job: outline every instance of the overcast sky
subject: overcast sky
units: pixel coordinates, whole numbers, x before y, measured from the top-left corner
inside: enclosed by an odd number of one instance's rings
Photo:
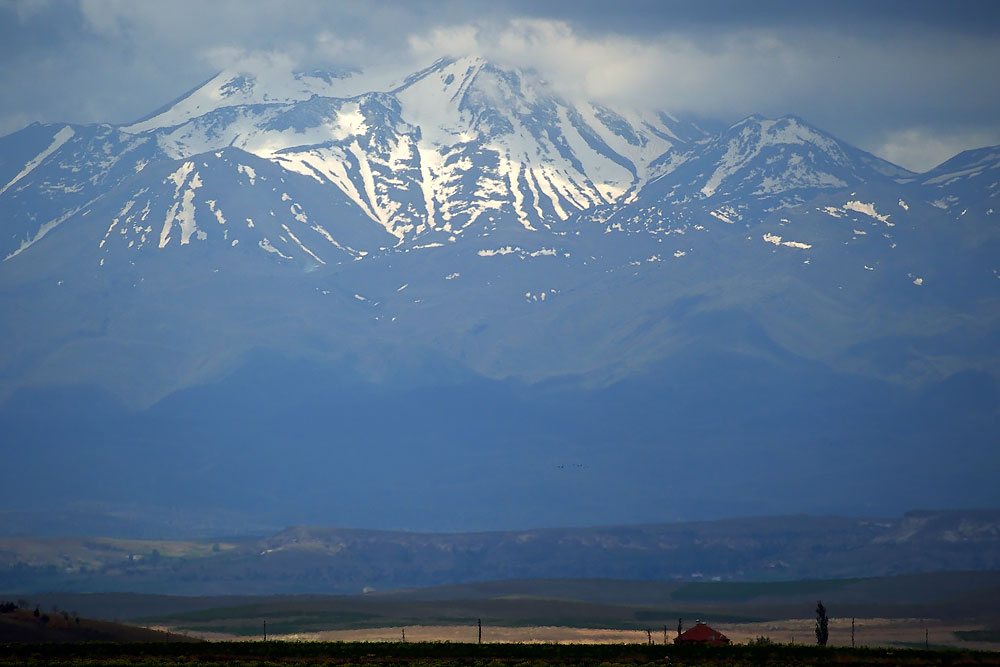
[[[964,149],[1000,143],[1000,2],[800,2],[576,0],[558,2],[441,0],[401,2],[290,0],[0,0],[0,135],[12,132],[31,122],[126,122],[139,118],[243,58],[264,58],[301,65],[398,65],[416,69],[443,55],[482,54],[509,65],[534,66],[565,96],[704,115],[729,123],[754,112],[769,116],[793,113],[853,144],[911,169],[924,170]]]

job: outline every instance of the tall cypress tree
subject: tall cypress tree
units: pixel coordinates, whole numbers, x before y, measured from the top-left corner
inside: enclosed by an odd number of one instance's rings
[[[816,612],[817,617],[815,625],[815,633],[818,646],[826,646],[829,637],[828,624],[828,620],[825,608],[821,601],[818,601]]]

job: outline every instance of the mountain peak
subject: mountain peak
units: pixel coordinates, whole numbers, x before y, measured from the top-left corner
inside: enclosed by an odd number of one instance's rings
[[[820,148],[825,151],[839,150],[837,140],[807,123],[795,115],[785,115],[772,119],[755,114],[736,123],[730,127],[726,134],[731,136],[738,135],[749,138],[753,138],[758,145],[780,145],[811,144]]]
[[[502,66],[481,56],[441,57],[431,65],[409,76],[392,93],[405,94],[410,90],[416,90],[418,95],[447,101],[451,106],[466,108],[473,104],[486,105],[510,105],[522,100],[532,101],[553,96],[534,71]]]
[[[335,98],[351,98],[365,93],[389,90],[394,79],[399,79],[396,71],[363,72],[352,68],[294,68],[287,64],[254,61],[234,65],[219,72],[202,84],[151,115],[133,124],[121,127],[124,131],[135,134],[179,126],[218,110],[228,108],[261,105],[292,104],[306,101],[314,97]]]

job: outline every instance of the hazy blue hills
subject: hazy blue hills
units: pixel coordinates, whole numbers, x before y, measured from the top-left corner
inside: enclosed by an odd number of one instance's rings
[[[950,571],[984,571],[1000,569],[1000,521],[997,511],[913,511],[898,519],[868,519],[810,516],[766,517],[705,522],[465,533],[424,533],[296,526],[265,537],[152,540],[98,537],[0,537],[0,591],[14,593],[114,591],[190,595],[325,593],[354,594],[368,588],[382,591],[463,585],[398,594],[401,599],[487,598],[494,581],[567,579],[636,580],[660,582],[775,581],[841,579]],[[616,598],[595,598],[603,585],[576,583],[572,598],[604,603],[637,602],[635,589],[624,586],[603,592]],[[563,598],[540,583],[534,595]]]

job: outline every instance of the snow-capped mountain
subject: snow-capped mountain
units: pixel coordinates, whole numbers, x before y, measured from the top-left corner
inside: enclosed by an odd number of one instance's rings
[[[416,452],[447,459],[471,432],[487,431],[482,446],[457,456],[473,471],[487,459],[502,470],[493,489],[502,496],[505,482],[552,479],[511,469],[503,456],[590,457],[607,487],[636,506],[695,492],[662,490],[650,472],[628,468],[634,486],[610,481],[625,474],[616,455],[703,446],[734,463],[716,490],[748,484],[739,474],[758,454],[779,458],[775,472],[806,465],[813,428],[861,449],[887,441],[871,462],[881,476],[903,450],[925,452],[960,426],[988,472],[999,460],[988,435],[998,422],[1000,245],[995,223],[1000,148],[965,152],[924,175],[911,173],[841,141],[795,117],[745,119],[714,135],[663,110],[616,108],[562,98],[536,74],[469,57],[442,59],[406,77],[373,76],[353,71],[228,70],[138,122],[120,126],[34,125],[0,140],[0,340],[0,426],[37,442],[63,442],[58,422],[96,439],[95,413],[147,448],[212,439],[233,428],[241,442],[268,442],[290,431],[306,443],[298,458],[339,455],[368,466],[346,441],[372,441],[379,460],[399,454],[391,443],[411,442],[404,468],[420,465]],[[185,451],[210,482],[227,446]],[[144,415],[160,425],[163,435],[149,435],[120,414]],[[32,421],[32,410],[53,400],[65,419]],[[263,423],[226,411],[244,403],[261,415],[281,415]],[[973,479],[967,496],[981,502],[993,492]],[[116,451],[130,473],[150,463]],[[246,465],[254,472],[270,468],[255,453]],[[940,474],[979,476],[947,465]],[[550,487],[576,493],[579,480]]]
[[[993,147],[965,151],[919,177],[919,182],[927,196],[939,195],[931,203],[935,206],[950,213],[962,216],[974,212],[980,216],[992,216],[997,209],[1000,187],[1000,147]]]
[[[174,183],[173,201],[163,201],[152,217],[158,221],[171,218],[131,247],[146,247],[154,235],[158,246],[207,239],[212,226],[196,219],[219,219],[211,199],[193,195],[203,182],[193,157],[202,156],[203,169],[226,149],[238,149],[330,187],[331,198],[345,197],[364,215],[394,237],[348,253],[369,252],[434,233],[446,237],[492,230],[499,224],[514,223],[528,230],[551,226],[580,211],[628,198],[652,177],[670,168],[682,148],[705,136],[703,132],[664,113],[626,112],[589,104],[569,105],[547,91],[532,73],[505,71],[479,58],[442,60],[383,91],[358,92],[353,78],[322,73],[271,75],[265,86],[259,75],[226,71],[150,118],[124,127],[58,128],[47,139],[51,142],[8,181],[5,191],[15,186],[42,161],[54,155],[43,191],[52,199],[52,207],[23,212],[22,223],[6,235],[5,256],[15,255],[93,202],[80,196],[94,187],[132,189],[121,193],[123,219],[145,221],[156,203],[142,196],[152,187],[140,173],[149,165],[178,162],[159,184]],[[340,257],[341,244],[321,230],[325,243],[305,247],[284,234],[282,253],[291,250],[318,258]],[[233,178],[254,186],[253,166],[233,161]],[[8,205],[37,196],[41,191],[15,187]],[[169,234],[175,220],[187,221],[178,236]],[[300,222],[310,214],[299,207],[290,214]],[[196,217],[195,207],[209,210]]]
[[[909,172],[845,144],[790,115],[773,121],[753,115],[734,125],[710,141],[679,169],[661,177],[648,191],[658,191],[665,200],[682,202],[698,199],[726,204],[737,203],[759,209],[785,208],[812,198],[818,190],[840,190],[871,181],[881,182],[912,176]]]

